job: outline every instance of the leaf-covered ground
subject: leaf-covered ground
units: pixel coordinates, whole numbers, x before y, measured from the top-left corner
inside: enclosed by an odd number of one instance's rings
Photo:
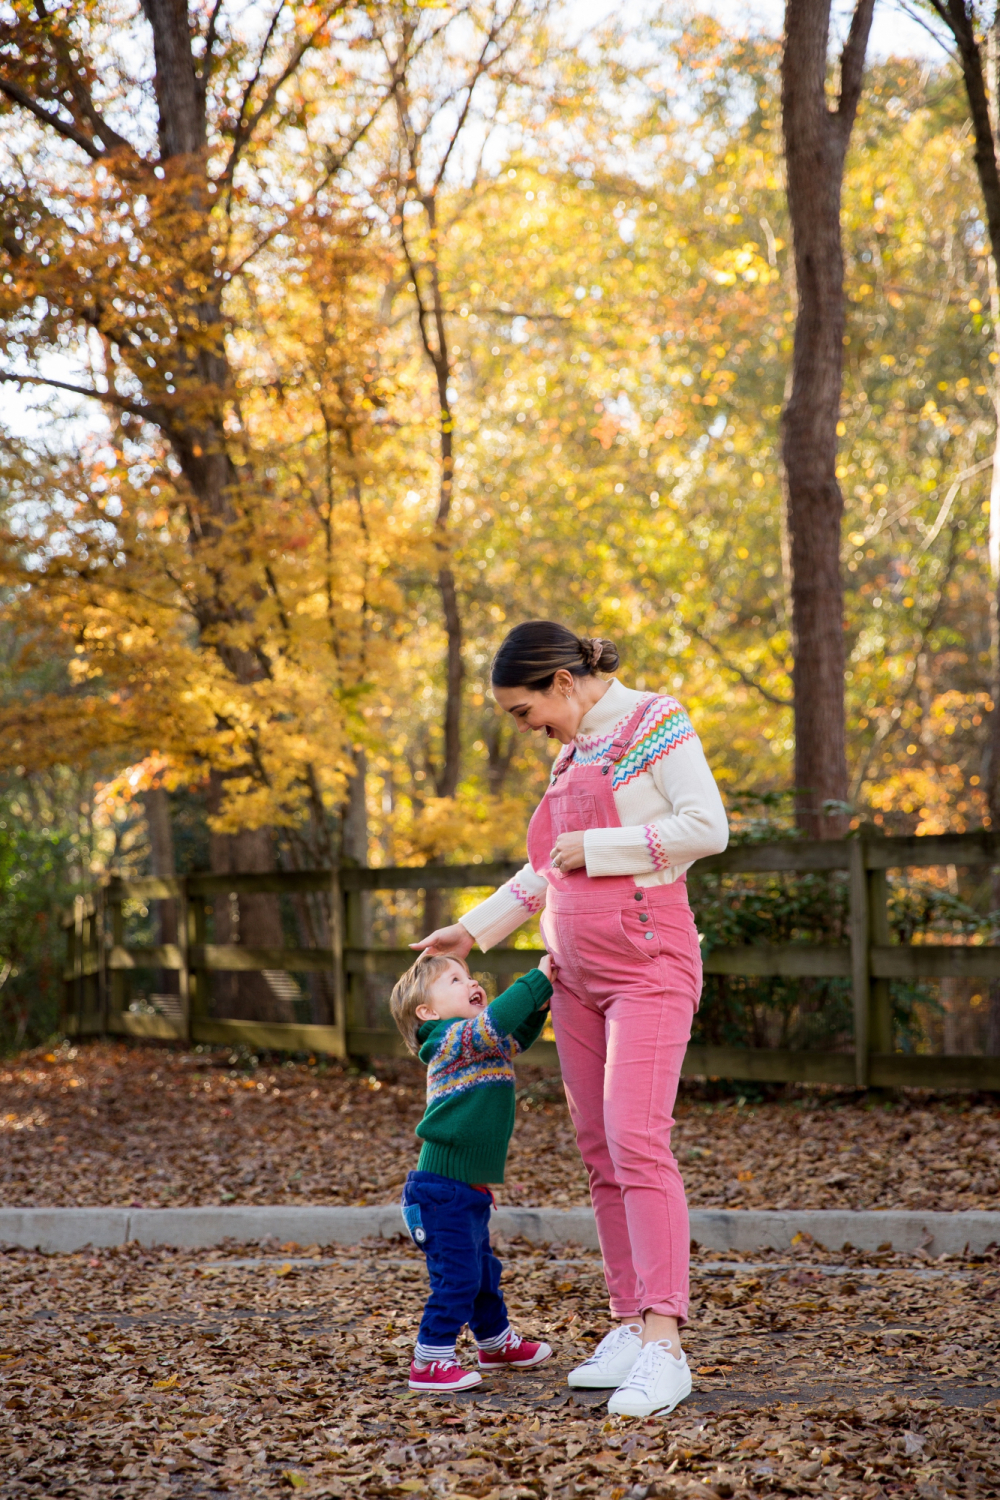
[[[316,1062],[253,1066],[224,1050],[189,1052],[156,1047],[96,1042],[0,1063],[0,1200],[7,1205],[138,1205],[148,1207],[226,1202],[355,1204],[394,1201],[417,1153],[413,1130],[423,1110],[423,1072],[416,1063],[384,1063],[362,1076]],[[878,1104],[836,1090],[800,1090],[781,1102],[709,1101],[686,1089],[678,1104],[675,1143],[691,1203],[705,1206],[959,1209],[1000,1207],[1000,1104],[954,1094],[937,1098],[913,1092]],[[586,1183],[558,1081],[538,1070],[526,1070],[502,1203],[566,1205],[588,1202]]]
[[[402,1240],[331,1250],[234,1246],[199,1252],[120,1250],[57,1257],[16,1250],[0,1256],[0,1494],[7,1500],[65,1498],[307,1495],[487,1500],[672,1497],[681,1500],[815,1495],[863,1500],[996,1496],[1000,1491],[1000,1267],[996,1259],[927,1263],[896,1256],[835,1258],[809,1247],[791,1257],[774,1254],[722,1263],[696,1256],[687,1354],[696,1372],[692,1399],[667,1419],[610,1419],[601,1392],[569,1393],[564,1374],[607,1327],[606,1298],[596,1255],[568,1247],[502,1246],[508,1302],[519,1328],[553,1342],[555,1358],[535,1373],[500,1372],[466,1396],[431,1400],[406,1391],[406,1367],[426,1284],[421,1256]]]

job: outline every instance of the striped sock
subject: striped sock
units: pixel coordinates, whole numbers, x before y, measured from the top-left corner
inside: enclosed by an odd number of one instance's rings
[[[433,1363],[456,1363],[456,1348],[454,1342],[446,1346],[431,1346],[417,1341],[414,1350],[414,1363],[420,1367],[425,1367]]]
[[[476,1339],[478,1349],[484,1352],[495,1352],[503,1348],[512,1334],[512,1330],[509,1324],[500,1334],[484,1340]]]

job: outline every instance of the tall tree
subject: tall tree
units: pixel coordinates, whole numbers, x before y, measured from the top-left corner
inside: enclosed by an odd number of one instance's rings
[[[477,196],[486,146],[503,115],[504,100],[525,69],[524,47],[547,10],[547,0],[492,0],[485,6],[458,6],[452,14],[423,16],[406,3],[383,6],[375,27],[385,59],[398,124],[387,177],[391,190],[388,203],[403,262],[401,286],[412,298],[421,347],[433,372],[438,424],[438,492],[434,526],[438,590],[446,640],[446,678],[441,750],[432,768],[437,797],[454,798],[461,777],[463,680],[464,676],[462,606],[452,557],[456,462],[456,347],[452,344],[456,297],[468,290],[448,283],[443,249],[449,233]]]
[[[352,120],[342,139],[329,140],[300,167],[311,202],[256,191],[255,158],[274,151],[276,128],[289,113],[300,128],[310,116],[309,102],[291,88],[312,52],[329,44],[332,24],[352,9],[351,0],[279,0],[255,44],[249,45],[222,0],[210,7],[185,0],[143,0],[143,16],[120,46],[114,34],[119,21],[113,7],[77,0],[53,12],[38,0],[16,0],[0,23],[0,115],[21,131],[23,149],[6,161],[0,192],[0,241],[5,262],[0,312],[19,354],[26,346],[29,367],[3,373],[3,381],[60,388],[99,402],[128,447],[150,434],[161,444],[187,513],[187,543],[203,567],[186,600],[199,632],[237,688],[263,687],[274,678],[274,662],[232,577],[240,550],[222,566],[221,547],[234,537],[248,543],[257,521],[252,512],[269,489],[265,456],[256,453],[243,422],[227,340],[231,331],[226,304],[232,286],[260,248],[309,210],[372,121]],[[224,872],[269,868],[275,859],[268,829],[256,826],[218,829],[212,843],[214,866]],[[53,345],[88,350],[93,380],[56,380],[42,367]],[[280,922],[275,899],[262,896],[246,907],[240,936],[272,943]],[[244,1014],[267,1014],[272,999],[254,976],[239,978]],[[216,814],[224,812],[227,780],[244,778],[248,767],[240,762],[215,773]],[[320,830],[327,823],[318,801],[313,811]],[[257,591],[268,592],[266,569]]]
[[[990,292],[995,354],[1000,357],[1000,277],[1000,166],[998,162],[998,139],[1000,128],[1000,6],[993,6],[991,15],[972,0],[927,0],[927,5],[951,33],[963,77],[973,131],[973,157],[981,191],[990,245]],[[991,489],[988,557],[991,576],[991,697],[993,701],[985,780],[992,829],[1000,829],[1000,358],[996,359],[993,389],[996,425]],[[991,983],[988,1052],[1000,1056],[1000,981]],[[1000,867],[993,872],[993,907],[1000,910]]]
[[[790,557],[794,667],[795,777],[798,825],[812,838],[842,834],[848,785],[844,703],[844,608],[840,562],[843,501],[837,470],[845,317],[841,206],[845,159],[859,101],[874,0],[857,0],[840,61],[840,81],[835,107],[830,106],[827,87],[831,0],[787,0],[782,65],[782,121],[797,292],[797,304],[790,394],[784,412],[782,434]]]

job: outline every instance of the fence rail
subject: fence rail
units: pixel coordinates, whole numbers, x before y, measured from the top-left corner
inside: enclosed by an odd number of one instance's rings
[[[360,1001],[365,975],[398,975],[413,960],[411,949],[364,947],[361,905],[365,892],[490,887],[506,881],[519,868],[513,861],[473,865],[338,869],[234,875],[200,874],[174,878],[107,879],[90,896],[78,897],[65,921],[68,949],[64,991],[64,1028],[72,1034],[111,1033],[350,1056],[404,1054],[397,1033],[361,1026]],[[907,1055],[894,1051],[889,980],[950,977],[1000,979],[1000,946],[924,942],[893,946],[887,912],[887,870],[941,866],[972,867],[1000,865],[1000,836],[984,831],[969,834],[878,838],[866,834],[839,841],[784,841],[736,847],[697,863],[689,879],[694,890],[706,873],[849,872],[849,943],[837,945],[782,944],[716,948],[704,956],[706,974],[783,978],[834,977],[852,981],[854,1052],[690,1046],[683,1069],[686,1075],[881,1086],[909,1085],[1000,1090],[1000,1057]],[[206,942],[208,901],[229,895],[324,893],[330,906],[331,947],[271,948]],[[210,1017],[210,975],[222,971],[324,972],[333,979],[333,1022],[329,1025],[223,1020]],[[124,943],[124,901],[174,901],[177,912],[177,943],[135,948]],[[125,1004],[129,972],[154,968],[178,973],[178,1018],[133,1014]],[[542,950],[495,948],[476,965],[498,976],[515,975],[535,965]],[[544,1040],[525,1053],[525,1060],[556,1065],[555,1047]]]

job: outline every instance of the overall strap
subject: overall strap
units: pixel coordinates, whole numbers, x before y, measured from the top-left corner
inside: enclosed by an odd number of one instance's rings
[[[554,783],[558,777],[568,770],[576,754],[576,747],[575,742],[571,742],[568,753],[560,760],[558,760],[552,771],[551,782]]]
[[[605,755],[602,774],[607,775],[629,747],[636,730],[650,705],[656,695],[648,694],[624,724],[617,734]]]

